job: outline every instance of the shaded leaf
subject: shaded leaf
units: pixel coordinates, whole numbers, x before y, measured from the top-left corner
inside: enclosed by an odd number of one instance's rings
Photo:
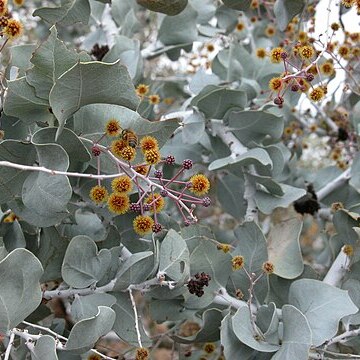
[[[98,306],[98,311],[96,315],[90,318],[85,319],[78,322],[74,325],[69,335],[68,340],[66,344],[66,350],[70,350],[73,352],[81,354],[92,348],[97,340],[102,336],[106,335],[112,329],[115,319],[115,312],[111,308],[104,306]]]
[[[31,352],[31,359],[34,360],[42,360],[46,358],[48,360],[58,360],[58,358],[56,352],[56,344],[55,340],[52,336],[48,335],[42,335],[36,342],[35,346]]]
[[[274,352],[279,349],[279,345],[270,344],[266,342],[261,340],[257,340],[257,334],[256,334],[250,319],[250,312],[247,306],[239,308],[235,314],[232,318],[232,324],[233,330],[238,339],[243,343],[253,349],[263,352]]]
[[[135,110],[139,102],[137,95],[126,67],[118,61],[110,64],[99,62],[91,62],[83,63],[79,62],[57,79],[50,93],[49,100],[52,110],[59,122],[60,130],[64,125],[66,120],[84,105],[95,103],[117,104]]]
[[[189,265],[190,261],[189,252],[186,243],[183,239],[177,232],[172,229],[170,229],[165,238],[161,243],[160,254],[159,253],[160,259],[159,271],[164,273],[171,279],[178,282],[180,281],[182,282],[188,279],[190,271]]]
[[[52,24],[59,23],[63,25],[71,25],[75,23],[80,22],[87,24],[90,14],[90,5],[88,0],[63,0],[60,7],[43,7],[38,9],[34,11],[33,16],[39,16],[45,21]]]
[[[269,261],[274,264],[274,273],[282,278],[293,279],[299,276],[303,271],[304,267],[302,255],[299,241],[303,223],[298,218],[294,218],[276,224],[276,225],[271,228],[268,238]]]
[[[125,262],[121,267],[116,277],[116,282],[113,291],[121,291],[126,289],[129,285],[133,284],[137,284],[145,281],[151,272],[154,266],[154,261],[153,252],[149,251],[133,253]]]
[[[78,235],[71,240],[65,254],[62,266],[62,276],[65,282],[69,285],[76,288],[85,288],[94,284],[102,278],[107,271],[111,261],[111,254],[109,249],[103,249],[97,252],[97,247],[94,241],[87,236],[82,235]]]
[[[347,315],[356,313],[358,309],[351,300],[347,292],[334,287],[320,281],[309,279],[300,279],[291,284],[289,294],[289,304],[293,305],[305,315],[310,325],[312,333],[312,345],[317,346],[322,344],[327,340],[335,336],[338,330],[338,324],[341,318]]]
[[[293,18],[293,17],[301,12],[305,4],[305,0],[276,0],[274,7],[274,11],[278,27],[281,31],[285,30],[288,24]]]
[[[244,11],[248,10],[252,1],[250,0],[222,0],[222,1],[226,7],[228,7],[232,9]]]
[[[138,346],[138,342],[137,335],[135,327],[135,318],[134,313],[129,295],[126,291],[126,293],[117,292],[112,294],[116,297],[116,302],[112,307],[116,314],[116,317],[113,329],[116,333],[122,340],[130,345],[134,346]],[[150,340],[144,331],[142,326],[142,322],[140,322],[139,327],[143,346],[147,346],[151,344]]]
[[[188,0],[158,0],[154,2],[153,0],[137,0],[137,3],[152,11],[159,12],[172,16],[176,15],[183,11],[186,7],[188,3]]]
[[[187,44],[191,43],[197,39],[198,33],[196,25],[197,13],[189,4],[184,11],[179,14],[175,16],[166,16],[163,20],[158,31],[158,39],[165,45],[170,45]]]
[[[15,249],[0,262],[0,332],[5,333],[16,326],[35,310],[40,304],[42,298],[42,294],[39,282],[43,272],[43,269],[39,260],[29,251],[25,249]]]
[[[245,92],[240,90],[235,90],[214,85],[208,85],[196,96],[191,100],[191,105],[196,106],[199,110],[205,114],[206,118],[218,119],[222,119],[225,115],[228,110],[233,108],[237,110],[242,109],[246,106],[247,101],[247,97]]]
[[[290,305],[284,305],[282,309],[283,328],[283,335],[282,344],[279,350],[272,358],[272,360],[289,360],[293,359],[302,360],[308,360],[310,347],[312,343],[312,334],[310,326],[306,317],[303,313],[295,307]]]

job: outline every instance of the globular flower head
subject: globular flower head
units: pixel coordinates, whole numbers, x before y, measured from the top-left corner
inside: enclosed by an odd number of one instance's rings
[[[11,213],[7,215],[3,220],[4,223],[12,223],[19,218],[18,217],[14,212],[9,212]]]
[[[114,213],[119,215],[121,214],[125,214],[129,209],[130,205],[130,201],[128,196],[124,194],[112,193],[109,197],[107,202],[109,210]]]
[[[314,56],[315,52],[314,48],[313,47],[308,45],[303,45],[305,46],[300,47],[298,54],[299,54],[301,58],[305,60],[305,59],[309,60],[310,59]]]
[[[355,0],[342,0],[341,2],[344,7],[349,8],[355,3]]]
[[[0,16],[2,16],[6,14],[7,10],[7,6],[8,0],[0,0]]]
[[[148,204],[150,207],[150,211],[153,212],[159,213],[164,208],[165,202],[164,198],[158,193],[152,193],[154,194],[150,194],[145,200],[145,204]]]
[[[299,41],[303,43],[307,41],[308,40],[308,36],[306,32],[304,31],[300,31],[298,35],[298,37]]]
[[[344,209],[344,207],[343,203],[339,202],[336,202],[332,204],[331,207],[331,211],[334,212]]]
[[[348,59],[351,53],[350,47],[347,45],[342,45],[338,48],[338,52],[341,57],[345,59]]]
[[[0,28],[3,28],[7,26],[9,18],[5,16],[1,16],[0,19]]]
[[[138,173],[144,176],[146,176],[148,174],[149,168],[147,165],[138,165],[134,167],[134,170]]]
[[[157,223],[152,226],[152,230],[154,233],[158,233],[162,231],[162,225],[159,223]]]
[[[136,92],[139,97],[142,97],[146,95],[149,91],[149,86],[144,84],[139,84],[136,88]]]
[[[144,152],[149,150],[158,149],[158,143],[156,139],[154,137],[150,136],[146,136],[141,139],[140,144],[141,150]]]
[[[154,105],[159,104],[161,99],[160,100],[160,96],[156,94],[151,94],[153,95],[149,95],[148,99],[150,104]]]
[[[205,352],[205,353],[209,354],[213,353],[216,349],[216,345],[213,343],[206,343],[203,348],[203,349]]]
[[[13,0],[13,3],[18,6],[22,6],[24,4],[25,0]]]
[[[192,168],[193,164],[192,160],[190,159],[185,159],[182,164],[184,169],[188,170]]]
[[[279,77],[273,77],[269,82],[269,88],[273,91],[280,91],[282,89],[283,83],[282,79]]]
[[[15,19],[8,19],[7,25],[3,30],[3,34],[8,37],[9,40],[15,39],[19,37],[23,34],[23,26],[21,22]]]
[[[208,197],[204,197],[202,200],[202,205],[205,207],[209,207],[211,204],[211,199]]]
[[[335,71],[334,69],[334,65],[330,62],[325,62],[320,66],[320,70],[322,74],[327,75],[333,75]]]
[[[232,259],[232,268],[234,271],[242,269],[244,265],[244,257],[239,255],[238,256],[234,256]]]
[[[150,149],[152,150],[145,151],[144,154],[144,159],[146,163],[150,165],[154,165],[160,162],[161,158],[161,155],[158,149]]]
[[[354,250],[352,245],[346,244],[348,245],[344,245],[343,249],[342,249],[345,254],[350,257],[354,254]]]
[[[102,358],[100,355],[96,354],[90,354],[87,359],[88,360],[101,360]]]
[[[101,152],[101,150],[98,146],[94,145],[91,149],[92,155],[95,157],[100,156]]]
[[[125,160],[130,162],[130,161],[134,160],[134,159],[136,155],[136,150],[131,146],[125,146],[121,151],[119,157]]]
[[[224,253],[228,253],[231,249],[231,246],[228,244],[221,244],[221,243],[217,245],[217,249],[223,251]]]
[[[274,271],[274,267],[273,263],[272,263],[268,261],[267,261],[263,263],[262,268],[265,273],[269,275],[273,273]]]
[[[118,193],[127,193],[131,191],[133,186],[131,179],[126,175],[123,175],[113,179],[111,184],[113,192]]]
[[[153,219],[149,216],[139,215],[133,221],[133,225],[134,231],[138,234],[142,236],[152,231],[152,226],[153,228],[154,223]]]
[[[175,157],[172,155],[168,155],[165,159],[165,163],[168,165],[174,165],[175,163]]]
[[[331,28],[334,32],[335,31],[339,30],[340,26],[338,23],[333,23],[331,24]]]
[[[137,348],[136,351],[135,360],[148,360],[150,355],[150,353],[148,349],[146,348],[140,347],[142,348]]]
[[[282,61],[282,57],[281,54],[286,51],[281,47],[274,47],[270,52],[270,58],[271,62],[276,63],[280,63]]]
[[[256,49],[256,56],[261,59],[265,58],[266,56],[266,50],[263,48],[260,48]]]
[[[268,37],[273,37],[275,34],[276,30],[274,26],[272,25],[268,25],[265,30],[265,35]]]
[[[111,151],[115,156],[120,157],[121,157],[122,151],[127,145],[125,141],[121,139],[117,139],[119,140],[114,140],[111,144]]]
[[[97,204],[99,204],[106,201],[108,196],[108,192],[106,188],[103,186],[97,185],[92,188],[91,189],[89,195],[90,199]]]
[[[206,45],[206,48],[208,52],[213,52],[215,50],[215,46],[211,43],[210,43]]]
[[[118,120],[114,119],[109,119],[105,126],[105,131],[107,135],[114,137],[114,136],[118,136],[120,133],[121,128],[119,123]]]
[[[243,22],[239,22],[236,26],[236,30],[239,31],[239,32],[244,30],[245,28],[245,24]]]
[[[209,191],[210,187],[210,182],[206,176],[202,174],[199,174],[192,176],[189,181],[191,184],[189,190],[193,193],[198,196],[201,196],[205,194]]]
[[[314,88],[310,93],[309,96],[312,101],[317,102],[323,99],[325,95],[325,94],[324,90],[320,87],[316,87],[318,88]]]

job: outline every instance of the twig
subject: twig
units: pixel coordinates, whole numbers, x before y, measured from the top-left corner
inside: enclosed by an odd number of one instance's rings
[[[346,341],[345,339],[352,337],[358,336],[360,333],[360,328],[352,330],[350,330],[343,333],[333,338],[326,343],[326,347],[325,348],[331,345],[336,343],[340,343]]]
[[[347,255],[343,252],[344,246],[340,251],[338,255],[323,280],[324,283],[334,286],[339,286],[347,270],[346,264],[348,259]]]
[[[116,280],[117,279],[114,279],[107,284],[101,287],[91,287],[83,289],[75,289],[71,288],[62,290],[57,289],[53,290],[47,290],[43,292],[43,298],[48,300],[54,298],[68,298],[77,295],[83,296],[92,294],[97,293],[104,293],[112,291],[114,287]]]
[[[8,345],[6,349],[4,360],[8,360],[10,356],[10,353],[14,342],[15,334],[12,330],[11,333]]]
[[[244,198],[247,202],[247,208],[245,216],[245,221],[251,222],[253,221],[257,223],[258,223],[258,211],[255,199],[256,191],[256,184],[254,180],[250,178],[246,172],[244,170],[244,177],[245,181],[244,183],[245,187]]]
[[[119,173],[107,175],[99,175],[82,173],[74,172],[61,171],[49,169],[41,166],[31,166],[14,163],[7,161],[0,161],[0,166],[13,168],[25,171],[34,171],[43,172],[47,173],[51,175],[63,175],[71,177],[78,177],[94,179],[99,179],[101,180],[114,178],[119,176],[123,173]]]
[[[230,306],[235,309],[238,309],[245,306],[246,307],[248,306],[246,302],[241,300],[239,300],[231,296],[224,287],[221,287],[213,300],[213,303],[221,305]],[[252,303],[251,306],[252,311],[256,311],[256,308]]]
[[[53,335],[57,338],[67,341],[67,338],[57,333],[46,327],[31,323],[30,323],[26,321],[22,321],[22,323],[28,326],[42,330],[49,333]]]
[[[317,192],[317,197],[320,201],[335,190],[345,184],[351,177],[351,168],[349,168],[346,170],[336,178],[330,182],[325,186]]]
[[[225,127],[222,122],[212,121],[212,127],[213,133],[219,137],[226,145],[228,145],[231,152],[231,157],[235,159],[248,151],[248,148],[241,143],[232,132]],[[258,213],[257,206],[255,201],[256,187],[256,183],[247,174],[244,170],[245,187],[244,198],[247,202],[247,209],[245,217],[245,221],[253,221],[258,222]],[[255,174],[255,170],[253,167],[249,167],[248,172],[250,175]]]
[[[30,334],[27,330],[23,330],[16,328],[15,328],[11,330],[12,334],[13,334],[22,338],[26,341],[29,350],[32,350],[34,347],[34,343],[42,337],[43,335],[39,334],[41,335]],[[56,333],[55,333],[49,329],[41,327],[47,330],[44,330],[50,333],[55,334],[56,338],[55,340],[56,348],[56,349],[61,350],[66,350],[66,344],[64,344],[58,339],[60,338],[65,341],[69,340],[68,339]],[[103,354],[95,349],[91,349],[90,351],[98,355],[102,358],[106,360],[116,360],[116,359]],[[33,327],[39,327],[38,325],[27,323],[29,324]]]
[[[143,347],[142,344],[140,331],[139,324],[139,320],[136,305],[132,292],[132,288],[129,288],[128,290],[130,297],[133,309],[135,320],[135,328],[136,330],[139,347],[141,348]]]
[[[213,134],[218,136],[229,148],[231,152],[231,157],[235,158],[247,152],[248,148],[243,145],[230,130],[226,127],[225,126],[222,121],[220,121],[212,120],[211,124],[212,126]]]

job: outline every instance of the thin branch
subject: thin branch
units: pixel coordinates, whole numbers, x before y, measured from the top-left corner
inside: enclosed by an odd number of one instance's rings
[[[245,181],[244,183],[245,187],[244,198],[247,202],[247,208],[245,216],[245,221],[251,222],[252,221],[258,223],[258,210],[257,205],[255,200],[256,190],[256,184],[254,180],[246,173],[244,171],[244,177]]]
[[[230,306],[235,309],[238,309],[243,307],[247,307],[248,305],[245,301],[239,300],[231,296],[224,287],[221,287],[213,300],[213,303],[221,305]],[[256,311],[256,308],[252,303],[251,306],[252,311]]]
[[[38,340],[45,335],[39,335],[31,334],[27,331],[29,330],[24,330],[16,328],[15,328],[11,330],[12,334],[13,334],[22,338],[26,341],[29,350],[32,350],[34,346],[34,343]],[[56,345],[56,349],[61,350],[66,350],[66,344],[64,344],[58,339],[60,338],[65,341],[69,340],[68,339],[46,328],[42,328],[47,330],[46,331],[50,333],[55,334],[56,338],[55,341]],[[109,357],[103,354],[97,350],[95,349],[91,349],[90,351],[98,355],[102,358],[106,360],[116,360],[115,358]],[[35,328],[39,328],[39,326],[38,325],[27,323],[31,326]]]
[[[231,152],[231,157],[235,158],[247,152],[248,148],[244,146],[234,134],[224,125],[222,121],[218,121],[212,120],[212,122],[211,122],[213,134],[218,136],[229,148]]]
[[[101,287],[91,287],[83,289],[78,289],[70,288],[62,290],[57,289],[53,290],[47,290],[43,292],[43,298],[48,300],[54,298],[68,298],[77,295],[83,296],[92,294],[97,293],[103,293],[110,292],[113,290],[116,280],[117,279],[114,279],[107,284]]]
[[[57,338],[67,341],[67,338],[57,333],[46,327],[31,323],[30,323],[26,321],[22,321],[22,323],[28,326],[30,326],[37,329],[42,330],[49,333],[53,335]]]
[[[133,296],[132,290],[130,287],[128,290],[130,297],[133,309],[135,320],[135,328],[136,330],[139,347],[141,348],[143,347],[142,344],[140,331],[139,324],[139,319],[136,306],[135,300]]]
[[[357,329],[351,330],[350,330],[343,333],[333,338],[326,343],[326,347],[325,348],[331,345],[336,343],[340,343],[345,341],[349,338],[357,336],[360,334],[360,328]]]
[[[124,173],[119,173],[107,175],[99,175],[83,173],[73,172],[61,171],[49,169],[41,166],[33,166],[23,165],[6,161],[0,161],[0,166],[6,167],[13,168],[25,171],[34,171],[43,172],[47,173],[51,175],[63,175],[71,177],[78,177],[94,179],[99,179],[101,180],[114,178],[119,176],[123,174]]]
[[[345,184],[351,177],[351,168],[349,168],[346,170],[336,178],[330,182],[325,186],[317,192],[317,197],[320,201],[335,190]]]
[[[15,334],[12,330],[11,333],[8,345],[6,349],[4,360],[8,360],[10,356],[10,353],[14,342]]]
[[[338,286],[340,285],[342,280],[348,269],[346,265],[348,262],[348,256],[343,252],[344,246],[340,251],[338,255],[323,280],[324,283],[334,286]]]

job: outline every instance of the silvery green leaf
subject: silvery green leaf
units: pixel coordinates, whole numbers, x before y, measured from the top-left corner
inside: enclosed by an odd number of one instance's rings
[[[0,332],[5,333],[16,326],[34,311],[40,304],[42,298],[42,294],[39,282],[43,272],[43,269],[39,260],[29,251],[25,249],[15,249],[4,258],[0,263]]]
[[[189,251],[187,247],[186,243],[183,239],[177,232],[172,229],[170,229],[165,238],[161,243],[160,252],[160,260],[159,271],[164,273],[171,279],[178,282],[187,280],[189,276],[190,272],[189,264],[190,262]]]
[[[238,339],[243,343],[253,349],[262,352],[275,352],[279,349],[279,345],[270,344],[260,339],[258,341],[258,337],[253,327],[252,323],[250,319],[250,312],[247,306],[239,308],[235,314],[232,318],[232,324],[233,330]]]
[[[305,315],[309,323],[312,333],[312,345],[319,346],[337,334],[340,319],[348,315],[356,313],[358,309],[351,300],[347,291],[342,290],[317,280],[307,279],[300,279],[291,284],[289,294],[289,304],[293,305]]]
[[[276,21],[278,26],[281,31],[285,30],[288,24],[293,18],[293,17],[301,12],[305,4],[305,0],[277,0],[274,5],[274,12],[276,17]]]
[[[76,288],[85,288],[89,286],[94,285],[102,278],[108,269],[111,261],[111,254],[109,249],[103,249],[98,252],[95,242],[87,236],[82,235],[78,235],[71,240],[65,254],[61,270],[64,281],[69,285]]]
[[[55,340],[52,336],[48,335],[42,335],[36,342],[35,346],[31,352],[31,359],[34,360],[42,360],[46,358],[48,360],[58,360],[58,358],[56,352],[56,344]]]
[[[68,340],[66,344],[66,350],[81,354],[87,351],[92,348],[97,340],[102,336],[106,335],[112,328],[115,321],[115,312],[111,308],[104,306],[98,306],[98,310],[96,315],[89,318],[84,319],[76,323],[73,327],[69,335]]]
[[[302,255],[299,240],[300,242],[300,236],[302,229],[303,222],[296,218],[292,218],[278,223],[271,228],[268,238],[269,261],[274,265],[274,274],[287,279],[293,279],[299,276],[303,271],[304,267]]]
[[[295,358],[299,360],[308,360],[309,356],[309,351],[312,344],[312,332],[308,321],[305,315],[297,308],[291,305],[284,305],[282,309],[283,333],[282,344],[279,350],[272,358],[272,360],[291,360]]]
[[[252,359],[255,351],[240,341],[235,334],[232,327],[232,313],[228,313],[223,319],[221,323],[220,334],[221,343],[224,348],[224,354],[227,359],[234,359],[240,356],[242,360],[248,360]]]

